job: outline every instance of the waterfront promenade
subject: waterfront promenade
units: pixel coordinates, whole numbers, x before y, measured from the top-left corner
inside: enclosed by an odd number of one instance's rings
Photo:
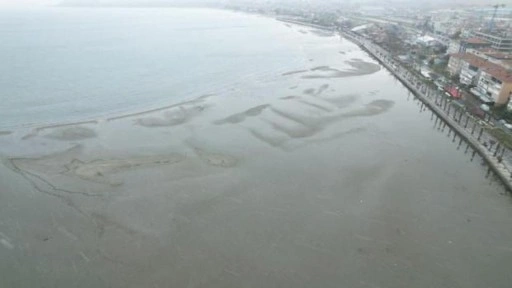
[[[440,130],[448,129],[449,136],[453,135],[453,142],[458,141],[458,150],[465,141],[466,145],[466,152],[472,147],[472,160],[477,152],[489,167],[488,174],[493,171],[509,191],[512,191],[512,157],[510,151],[490,135],[486,131],[480,120],[472,116],[461,106],[451,101],[451,99],[438,90],[428,85],[413,71],[408,70],[392,57],[391,53],[361,36],[347,32],[342,32],[343,37],[344,36],[358,45],[377,60],[413,93],[422,103],[422,109],[428,108],[433,112],[432,117],[436,117],[436,127]]]

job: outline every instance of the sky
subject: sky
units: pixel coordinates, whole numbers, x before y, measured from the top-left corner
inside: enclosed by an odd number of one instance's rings
[[[0,7],[13,7],[34,6],[44,6],[54,4],[58,2],[57,0],[0,0]]]
[[[104,2],[108,3],[110,1],[119,3],[124,1],[116,0],[55,0],[0,0],[0,7],[12,7],[35,6],[46,6],[55,4],[66,1],[78,3],[100,3]],[[500,3],[512,4],[512,0],[498,0],[494,1],[490,0],[471,0],[467,2],[472,2],[472,4],[477,4],[490,5],[495,2]],[[146,1],[153,1],[151,0],[128,0],[131,1],[136,1],[139,3],[143,3]],[[313,2],[320,1],[322,0],[309,0]],[[359,0],[349,0],[354,3]],[[171,2],[177,0],[166,0]],[[368,2],[368,0],[365,0],[361,2]],[[211,0],[210,2],[215,2],[215,0]],[[345,0],[340,0],[338,1],[342,2]],[[413,2],[416,0],[408,0]],[[382,1],[374,1],[378,3]],[[445,1],[450,3],[450,0]],[[180,2],[186,2],[185,0]],[[265,0],[258,0],[263,1]],[[158,1],[164,1],[160,0]],[[259,1],[255,0],[253,1]]]

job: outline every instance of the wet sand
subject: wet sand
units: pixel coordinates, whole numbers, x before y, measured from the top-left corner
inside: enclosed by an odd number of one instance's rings
[[[1,137],[0,198],[0,276],[0,287],[388,287],[509,287],[512,279],[509,267],[512,263],[512,200],[496,180],[485,176],[485,168],[433,126],[430,114],[423,112],[403,87],[364,54],[348,53],[351,61],[313,67],[297,67],[307,72],[287,74],[280,87],[262,88],[257,97],[215,96],[191,96],[191,100],[121,117],[113,116],[104,121],[46,127],[26,139],[21,131]],[[332,73],[359,73],[357,77],[332,78]],[[347,51],[356,49],[355,45],[345,43]],[[323,77],[305,78],[310,72]],[[332,53],[341,58],[338,47]]]
[[[340,78],[360,76],[375,73],[381,69],[379,65],[375,63],[367,62],[363,61],[360,59],[355,58],[344,62],[350,65],[350,69],[342,70],[328,66],[321,66],[313,67],[307,70],[298,70],[286,72],[281,75],[283,76],[287,76],[299,74],[305,74],[301,77],[304,79],[321,79]],[[309,72],[317,72],[307,74]]]
[[[64,141],[81,140],[89,138],[93,138],[97,136],[94,130],[85,127],[77,126],[73,126],[67,128],[55,129],[50,133],[46,134],[45,137]]]

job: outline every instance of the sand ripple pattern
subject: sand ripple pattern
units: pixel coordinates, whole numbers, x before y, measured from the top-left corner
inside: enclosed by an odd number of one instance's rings
[[[312,68],[308,70],[299,70],[287,72],[282,74],[282,76],[301,75],[301,79],[324,79],[341,78],[357,76],[372,74],[379,71],[381,69],[380,65],[374,63],[366,62],[360,59],[354,59],[345,62],[351,66],[351,69],[345,70],[341,70],[328,66],[320,66]]]
[[[295,143],[295,146],[302,146],[305,142],[312,143],[325,140],[326,141],[347,135],[363,131],[361,127],[351,129],[337,133],[336,136],[315,137],[330,125],[336,122],[358,117],[372,117],[386,112],[394,106],[394,102],[390,100],[378,99],[369,102],[362,107],[349,109],[361,96],[353,94],[338,96],[328,96],[323,93],[330,88],[327,83],[315,88],[304,89],[303,96],[292,95],[279,98],[283,101],[287,101],[288,105],[274,105],[268,104],[260,105],[215,121],[214,125],[237,124],[247,128],[248,132],[255,138],[273,147],[282,148],[288,147],[291,140],[302,140],[302,144]],[[292,110],[285,108],[289,106],[300,107]],[[299,109],[302,104],[303,109]]]
[[[188,106],[184,105],[172,109],[163,113],[162,117],[145,117],[137,119],[136,122],[138,125],[146,127],[166,127],[180,125],[185,123],[197,116],[208,107],[205,105],[194,105]]]
[[[144,167],[171,164],[177,163],[184,160],[185,156],[178,154],[169,154],[167,155],[163,155],[143,156],[120,159],[100,159],[88,162],[86,162],[76,159],[74,159],[68,164],[64,166],[68,169],[66,173],[87,180],[99,183],[103,183],[111,185],[121,185],[123,182],[114,182],[107,177],[110,175],[129,170]]]
[[[263,104],[265,105],[260,105],[249,109],[245,111],[240,113],[234,114],[226,118],[220,120],[214,121],[214,124],[219,125],[228,124],[226,123],[235,124],[242,122],[247,118],[250,117],[254,117],[260,115],[263,111],[269,107],[271,106],[267,104]]]
[[[236,166],[240,162],[237,158],[233,156],[219,151],[215,151],[210,148],[203,148],[203,145],[196,143],[198,141],[189,140],[184,141],[194,152],[199,158],[203,162],[210,166],[221,168],[231,168]]]
[[[81,146],[76,146],[66,151],[37,158],[14,158],[10,159],[11,164],[15,171],[22,173],[34,184],[35,188],[41,192],[72,194],[81,194],[88,196],[92,194],[58,188],[54,183],[59,183],[64,184],[71,179],[75,178],[104,185],[115,186],[123,185],[123,181],[111,179],[117,174],[136,169],[175,164],[183,161],[187,158],[183,155],[176,153],[142,156],[123,157],[110,159],[97,159],[89,161],[80,160],[80,155],[82,155],[82,150]],[[91,188],[93,187],[86,184],[86,187]]]

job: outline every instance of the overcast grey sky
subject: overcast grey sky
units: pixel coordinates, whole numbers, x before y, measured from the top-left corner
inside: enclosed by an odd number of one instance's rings
[[[44,6],[56,4],[60,2],[65,1],[87,4],[100,3],[114,3],[118,4],[124,2],[121,0],[0,0],[0,7],[32,6]],[[496,3],[504,3],[512,7],[512,0],[498,0],[494,1],[490,0],[445,0],[441,1],[437,0],[424,0],[421,2],[435,2],[435,1],[443,3],[455,2],[462,3],[466,2],[467,3],[477,4],[490,6]],[[382,5],[384,1],[360,0],[336,0],[340,2],[349,1],[353,3],[361,1],[366,3],[371,2],[375,3],[377,5]],[[129,2],[135,2],[143,4],[150,2],[155,2],[155,0],[126,0]],[[388,0],[387,2],[395,2],[408,1],[412,3],[420,1],[417,0]],[[163,2],[167,1],[171,3],[178,1],[182,3],[187,2],[186,0],[158,0],[159,2]],[[312,4],[320,2],[323,0],[308,0]],[[258,1],[267,2],[267,0],[251,0],[254,1]],[[295,1],[293,0],[284,0],[282,1],[290,2]],[[199,2],[201,1],[193,0],[191,2]],[[215,0],[211,0],[208,2],[215,2]],[[226,2],[223,0],[219,0],[219,2]],[[237,0],[230,0],[230,2],[234,2]],[[301,0],[295,0],[296,2]]]
[[[45,6],[54,4],[59,2],[59,0],[0,0],[0,6],[3,7],[7,7],[26,6]]]

